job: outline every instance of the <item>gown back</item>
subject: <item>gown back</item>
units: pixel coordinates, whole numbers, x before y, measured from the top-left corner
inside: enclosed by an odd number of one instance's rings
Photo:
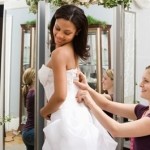
[[[45,126],[43,130],[45,135],[45,139],[42,150],[115,150],[117,145],[116,141],[111,137],[105,129],[96,119],[91,113],[89,109],[82,103],[78,103],[75,97],[78,90],[77,86],[73,83],[74,79],[76,78],[77,70],[78,69],[70,69],[72,70],[67,70],[67,96],[65,101],[61,106],[58,111],[54,112],[56,113],[51,114],[51,120],[47,121],[47,125]],[[38,75],[39,79],[44,88],[47,100],[49,100],[54,91],[54,83],[53,70],[48,67],[44,65],[43,64],[38,73]]]

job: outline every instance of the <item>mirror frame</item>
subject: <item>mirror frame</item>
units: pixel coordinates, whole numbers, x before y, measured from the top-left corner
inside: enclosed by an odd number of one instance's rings
[[[21,26],[21,54],[20,58],[21,56],[20,65],[20,96],[19,113],[19,125],[18,130],[21,131],[22,127],[24,124],[22,123],[23,119],[23,114],[24,116],[26,112],[25,107],[24,99],[22,93],[23,80],[22,77],[25,69],[29,68],[30,67],[36,68],[35,67],[35,45],[36,29],[36,25],[34,24],[32,25],[24,24],[19,25]],[[28,63],[26,67],[24,67],[24,60],[25,54],[25,50],[29,50],[29,52],[26,52],[29,54],[29,58],[27,58],[29,62]],[[29,39],[27,39],[29,43],[27,44],[30,44],[26,46],[27,42],[25,37],[25,33],[28,33],[29,35]]]

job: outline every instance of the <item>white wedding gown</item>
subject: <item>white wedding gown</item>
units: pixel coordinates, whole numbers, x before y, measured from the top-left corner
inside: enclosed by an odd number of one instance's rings
[[[42,150],[115,150],[117,145],[116,141],[112,138],[104,128],[96,119],[91,113],[86,106],[82,103],[78,103],[75,97],[78,89],[77,88],[73,82],[73,81],[76,77],[77,71],[77,69],[72,69],[67,71],[67,96],[65,101],[56,113],[51,114],[51,120],[47,122],[47,126],[43,129],[45,136],[45,141]],[[46,97],[49,100],[54,91],[54,82],[53,73],[52,69],[51,69],[44,65],[43,64],[38,73],[39,79],[43,86],[45,91]]]

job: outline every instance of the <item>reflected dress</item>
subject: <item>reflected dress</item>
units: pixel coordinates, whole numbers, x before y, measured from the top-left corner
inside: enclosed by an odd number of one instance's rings
[[[47,121],[47,125],[46,126],[43,130],[45,135],[45,139],[44,144],[42,150],[115,150],[117,145],[116,141],[112,138],[104,128],[96,119],[91,113],[87,107],[82,103],[78,103],[75,97],[78,90],[77,86],[73,83],[74,79],[76,79],[77,71],[77,69],[66,70],[67,80],[67,94],[66,99],[59,109],[59,110],[51,114],[51,120]],[[47,100],[49,100],[52,95],[54,91],[54,83],[53,70],[50,68],[44,65],[42,65],[42,66],[38,72],[38,76],[40,81],[44,88]]]

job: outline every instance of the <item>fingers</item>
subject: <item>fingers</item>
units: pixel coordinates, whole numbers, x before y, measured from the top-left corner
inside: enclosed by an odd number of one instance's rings
[[[77,93],[76,97],[78,102],[82,102],[86,97],[87,93],[88,94],[86,90],[79,90]]]
[[[80,99],[80,91],[78,91],[76,95],[77,101],[79,102],[83,101]]]
[[[51,116],[52,115],[49,115],[45,116],[45,118],[46,120],[50,120]]]
[[[77,75],[79,79],[79,82],[85,82],[86,80],[86,76],[80,71],[78,71]]]
[[[83,83],[81,83],[78,81],[74,80],[74,82],[80,89],[83,85]]]
[[[41,108],[40,111],[40,115],[47,120],[50,120],[51,115],[49,114],[50,115],[46,115],[43,113],[43,109],[45,108]]]

